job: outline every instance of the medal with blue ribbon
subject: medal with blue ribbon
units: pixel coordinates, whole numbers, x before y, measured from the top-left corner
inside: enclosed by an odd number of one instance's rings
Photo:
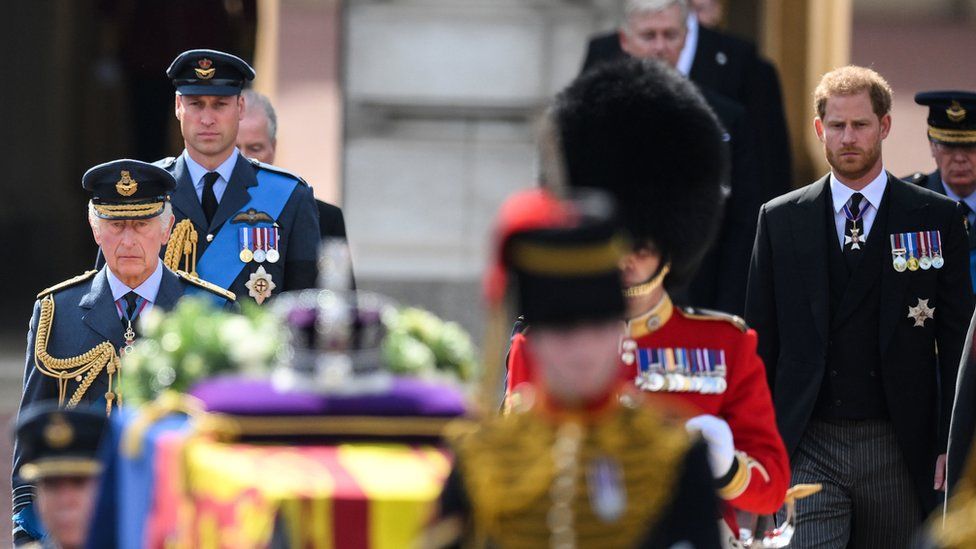
[[[942,246],[941,239],[941,235],[940,231],[937,230],[933,231],[929,231],[929,237],[932,244],[932,266],[937,269],[941,269],[944,265],[944,259],[941,250]]]
[[[253,257],[251,233],[249,228],[245,227],[241,227],[239,230],[239,242],[240,247],[239,258],[244,263],[248,263],[252,261]]]
[[[917,255],[918,250],[917,239],[917,233],[904,233],[905,240],[908,254],[907,266],[910,271],[917,271],[919,268],[919,261]]]
[[[861,228],[859,224],[868,205],[863,206],[856,214],[850,210],[849,205],[845,204],[843,210],[845,216],[851,223],[850,235],[845,235],[845,246],[850,245],[852,250],[859,250],[865,242],[864,237],[861,233]]]
[[[266,254],[266,258],[269,263],[276,263],[280,258],[280,254],[278,249],[279,229],[277,226],[269,228],[269,246]]]
[[[137,295],[131,317],[121,303],[125,301],[124,297],[115,302],[116,306],[121,318],[125,321],[126,329],[123,335],[124,341],[124,345],[120,352],[124,356],[132,351],[132,347],[136,335],[133,328],[133,321],[137,318],[148,303],[143,297]]]

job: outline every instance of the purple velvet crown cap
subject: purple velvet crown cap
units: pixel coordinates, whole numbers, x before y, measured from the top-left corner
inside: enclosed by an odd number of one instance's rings
[[[201,381],[189,392],[202,401],[208,411],[243,416],[387,416],[456,417],[465,414],[464,398],[460,390],[448,383],[438,383],[417,378],[396,377],[387,390],[377,393],[350,395],[331,395],[302,391],[279,392],[275,389],[271,380],[246,378],[239,376],[222,376]]]

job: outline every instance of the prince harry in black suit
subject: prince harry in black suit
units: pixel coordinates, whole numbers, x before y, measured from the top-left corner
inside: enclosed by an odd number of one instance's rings
[[[974,302],[968,276],[968,242],[958,203],[900,180],[883,170],[881,148],[891,126],[891,89],[882,77],[870,69],[848,66],[826,73],[817,88],[815,128],[832,171],[817,182],[770,201],[761,208],[748,285],[746,319],[759,333],[759,352],[765,363],[781,433],[791,457],[793,481],[823,483],[823,491],[797,503],[796,534],[790,547],[908,547],[924,517],[937,506],[944,486],[946,444],[957,370]]]

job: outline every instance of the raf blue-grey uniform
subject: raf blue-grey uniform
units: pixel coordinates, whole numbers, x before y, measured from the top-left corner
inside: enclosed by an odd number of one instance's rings
[[[214,185],[215,194],[222,192],[212,218],[208,223],[202,202],[204,198],[198,192],[187,165],[186,153],[174,158],[168,158],[155,163],[171,173],[178,182],[172,200],[177,223],[189,218],[198,234],[196,246],[197,271],[204,272],[207,262],[214,261],[221,266],[243,267],[227,288],[241,298],[254,295],[247,285],[257,270],[263,268],[274,284],[271,295],[286,291],[315,287],[317,279],[317,258],[321,239],[317,207],[310,187],[303,179],[278,168],[248,159],[235,150],[230,158],[236,157],[229,181],[222,175]],[[279,214],[273,217],[279,233],[277,249],[280,255],[279,261],[244,261],[238,257],[240,249],[231,250],[233,257],[210,258],[203,256],[211,243],[221,230],[249,226],[239,221],[239,214],[246,214],[252,192],[261,184],[258,178],[262,171],[268,171],[295,181],[295,185]],[[179,95],[195,95],[237,96],[241,93],[244,83],[254,78],[254,71],[246,62],[232,55],[212,50],[190,50],[179,55],[167,70]]]
[[[52,358],[66,359],[82,355],[107,341],[116,355],[125,343],[124,335],[128,322],[123,320],[109,281],[106,266],[60,283],[39,293],[29,325],[23,390],[20,412],[42,402],[66,405],[80,388],[88,374],[83,373],[76,378],[65,380],[64,393],[59,387],[59,380],[38,370],[35,346],[38,336],[43,301],[50,300],[54,303],[44,352]],[[168,172],[150,164],[133,160],[120,160],[93,167],[82,178],[83,188],[92,193],[91,207],[97,217],[109,220],[150,219],[161,214],[176,181]],[[190,287],[213,294],[216,300],[230,307],[235,297],[221,288],[161,266],[160,282],[151,306],[164,310],[172,309]],[[14,541],[17,545],[41,539],[42,531],[33,513],[33,486],[15,474],[12,478],[13,498]],[[105,414],[108,407],[108,395],[111,391],[107,363],[80,395],[77,404],[78,409],[92,408]],[[18,437],[15,441],[13,471],[19,471],[23,461],[22,448]]]
[[[53,357],[64,358],[78,356],[108,340],[117,351],[124,345],[124,326],[111,291],[104,267],[101,271],[89,271],[72,284],[70,280],[49,294],[42,292],[35,304],[29,326],[23,392],[20,409],[24,410],[35,403],[59,400],[58,381],[41,373],[35,366],[35,345],[41,308],[41,299],[49,295],[53,297],[55,308],[47,345],[47,353]],[[153,306],[163,310],[172,309],[188,288],[200,286],[198,281],[178,274],[163,266],[162,280]],[[106,394],[109,390],[108,374],[102,371],[81,398],[78,407],[104,411],[106,407]],[[15,476],[12,480],[13,492],[13,512],[15,516],[28,514],[25,508],[31,506],[33,486],[25,483]],[[31,536],[31,524],[18,524],[15,517],[14,537],[25,534],[37,540],[36,529]],[[21,462],[19,445],[15,442],[13,471],[18,471]],[[79,384],[75,379],[67,383],[66,400],[75,392]],[[215,293],[230,306],[226,295]]]
[[[212,221],[208,224],[183,155],[156,163],[174,175],[178,183],[171,199],[177,224],[184,219],[189,219],[198,233],[197,251],[198,269],[202,266],[204,254],[213,237],[223,226],[245,210],[250,197],[248,190],[259,185],[257,175],[262,170],[269,170],[293,178],[298,182],[276,221],[279,228],[278,250],[281,258],[277,263],[249,261],[227,289],[234,293],[239,300],[249,296],[249,290],[245,285],[250,279],[250,275],[262,267],[276,284],[272,295],[285,291],[315,287],[317,277],[316,262],[321,239],[319,230],[317,209],[311,189],[303,180],[276,167],[264,164],[237,154],[237,159]],[[240,263],[236,250],[231,261]]]

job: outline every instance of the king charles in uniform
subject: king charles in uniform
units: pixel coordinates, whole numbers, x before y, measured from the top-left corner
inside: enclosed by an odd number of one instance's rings
[[[121,352],[135,341],[138,317],[153,307],[171,309],[186,292],[201,292],[225,306],[234,301],[234,294],[180,271],[175,272],[164,266],[158,255],[170,236],[174,220],[168,196],[176,184],[171,174],[158,167],[136,160],[119,160],[93,167],[84,174],[81,185],[93,196],[88,205],[88,217],[93,236],[107,264],[99,271],[92,270],[38,293],[29,327],[21,411],[37,402],[50,401],[67,408],[96,408],[104,414],[120,404],[121,396],[117,394]],[[41,533],[30,516],[32,485],[15,473],[13,480],[14,539],[38,539]],[[18,439],[14,452],[14,471],[18,471],[23,461],[22,449]]]

